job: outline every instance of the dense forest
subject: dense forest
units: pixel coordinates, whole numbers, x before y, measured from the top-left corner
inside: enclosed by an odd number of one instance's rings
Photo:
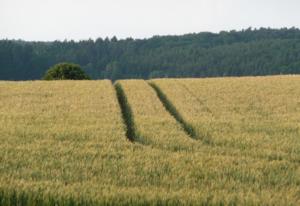
[[[147,39],[134,39],[130,38],[119,40],[115,37],[103,39],[79,41],[29,42],[18,40],[0,40],[0,80],[23,80],[40,79],[49,67],[60,62],[70,62],[78,64],[94,79],[108,78],[113,80],[125,78],[183,77],[239,76],[252,75],[293,74],[300,73],[300,30],[296,28],[271,29],[267,28],[255,29],[249,28],[245,30],[214,33],[204,32],[196,34],[190,34],[178,36],[157,36]]]

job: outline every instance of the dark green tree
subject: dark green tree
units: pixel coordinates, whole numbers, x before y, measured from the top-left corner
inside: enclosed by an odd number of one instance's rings
[[[90,79],[84,72],[80,67],[79,65],[71,63],[59,63],[50,68],[45,74],[43,78],[45,80],[83,80]]]
[[[128,78],[186,77],[236,76],[286,74],[300,74],[299,64],[300,60],[300,30],[295,28],[288,28],[277,29],[263,28],[257,29],[249,28],[244,30],[215,33],[206,32],[176,36],[157,36],[147,39],[125,39],[109,38],[93,40],[75,41],[29,42],[18,40],[0,40],[0,80],[26,80],[41,79],[49,67],[59,62],[73,62],[79,65],[90,76],[94,79],[108,78],[114,80]]]

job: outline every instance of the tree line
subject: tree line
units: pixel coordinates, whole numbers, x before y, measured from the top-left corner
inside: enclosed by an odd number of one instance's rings
[[[73,41],[31,42],[19,40],[0,40],[0,80],[25,80],[40,79],[49,67],[60,62],[71,62],[80,65],[89,76],[94,79],[101,79],[105,78],[114,80],[128,78],[142,78],[146,79],[160,77],[202,77],[225,76],[263,75],[284,74],[300,74],[300,30],[296,28],[289,28],[275,29],[265,28],[255,29],[249,28],[241,31],[223,31],[219,33],[206,32],[176,36],[157,36],[147,39],[134,39],[130,38],[118,40],[116,37],[103,39],[99,38],[95,40]]]

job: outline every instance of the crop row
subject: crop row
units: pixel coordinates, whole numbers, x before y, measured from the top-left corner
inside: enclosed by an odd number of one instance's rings
[[[39,82],[0,82],[0,205],[152,205],[165,204],[176,205],[180,204],[209,205],[239,204],[248,205],[297,205],[300,201],[299,191],[300,180],[298,140],[289,141],[297,131],[286,129],[282,138],[287,139],[281,147],[277,148],[277,137],[271,132],[265,138],[275,138],[274,145],[269,140],[270,148],[262,144],[249,142],[250,133],[246,140],[241,139],[239,144],[234,141],[240,136],[217,136],[228,129],[216,119],[209,119],[209,115],[214,116],[218,111],[231,124],[236,123],[233,128],[239,127],[238,121],[246,120],[236,118],[233,107],[241,104],[241,108],[245,107],[243,98],[247,94],[243,92],[235,103],[230,105],[235,96],[231,96],[220,110],[217,103],[222,105],[218,98],[234,94],[233,89],[223,87],[228,84],[235,84],[236,79],[212,79],[213,82],[190,80],[153,80],[149,82],[141,80],[128,80],[118,81],[114,86],[108,81],[79,81]],[[283,98],[290,99],[283,113],[290,118],[290,124],[299,128],[297,101],[300,88],[292,78],[281,83],[284,90],[290,90]],[[268,79],[241,87],[243,80],[235,87],[242,92],[248,90],[253,92],[250,99],[256,97],[255,86],[267,82],[272,85],[273,81]],[[259,97],[275,99],[278,94],[283,95],[276,87]],[[240,116],[250,117],[254,111],[242,110]],[[240,138],[244,137],[243,126],[227,135],[242,132]],[[194,137],[188,130],[187,126],[195,131]],[[249,120],[248,124],[252,125],[255,118]],[[253,150],[264,155],[254,155]],[[258,103],[255,108],[264,107]],[[273,131],[271,126],[265,130]],[[277,82],[283,79],[276,77]],[[253,138],[257,141],[255,133]]]
[[[164,93],[184,120],[193,130],[197,138],[209,144],[216,146],[241,150],[246,151],[255,151],[254,153],[263,153],[271,158],[280,159],[288,158],[299,163],[300,151],[300,131],[299,127],[300,117],[300,109],[299,105],[300,99],[299,77],[288,76],[286,77],[271,77],[208,79],[184,79],[152,80]]]

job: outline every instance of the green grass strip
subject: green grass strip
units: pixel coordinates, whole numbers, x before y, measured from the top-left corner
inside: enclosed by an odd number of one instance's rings
[[[160,100],[163,104],[167,111],[180,123],[182,127],[189,136],[194,139],[197,139],[197,136],[195,131],[193,127],[188,123],[187,123],[177,110],[175,107],[167,97],[162,91],[156,84],[152,82],[148,82],[148,83],[155,91]]]
[[[135,129],[133,117],[132,110],[128,102],[124,91],[120,83],[116,82],[114,85],[116,90],[117,96],[118,101],[120,106],[124,122],[126,126],[126,137],[132,142],[138,139],[136,134]]]

